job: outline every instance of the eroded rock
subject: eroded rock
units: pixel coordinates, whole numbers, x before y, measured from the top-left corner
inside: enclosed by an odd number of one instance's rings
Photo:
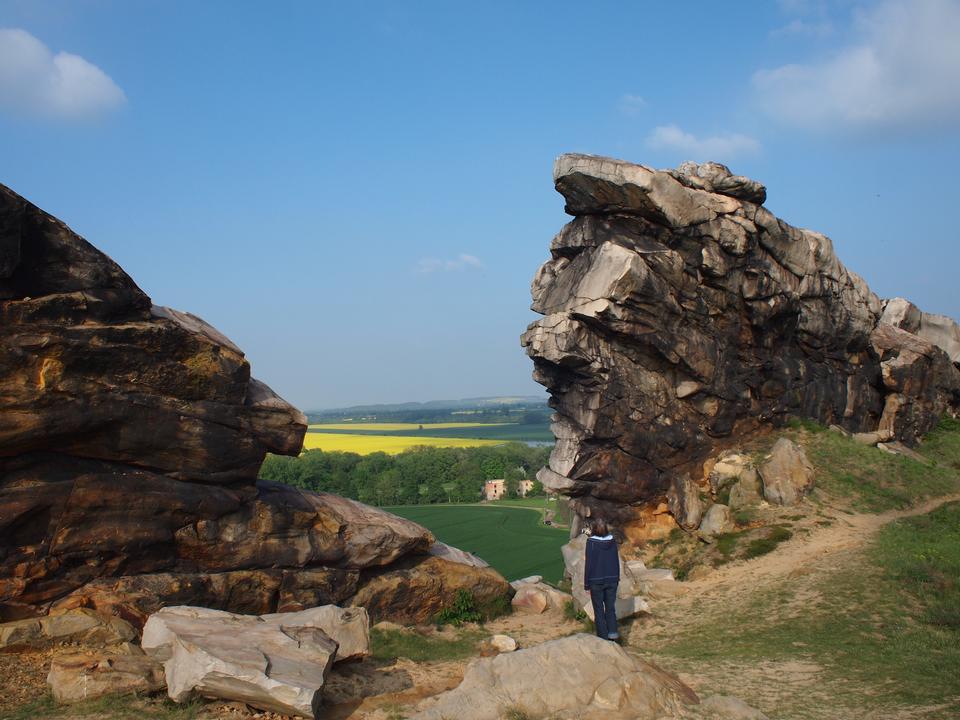
[[[103,651],[89,651],[81,653],[72,653],[55,656],[52,660],[47,679],[47,684],[56,702],[63,704],[93,699],[107,695],[120,694],[149,693],[159,691],[165,687],[164,669],[160,663],[142,653],[118,653]]]
[[[570,496],[579,519],[599,515],[639,537],[643,513],[665,501],[679,525],[690,532],[700,524],[702,510],[693,479],[705,477],[704,464],[722,449],[800,416],[855,432],[891,433],[886,439],[912,444],[947,412],[960,410],[960,372],[937,344],[905,332],[911,342],[880,321],[885,306],[860,277],[843,267],[826,235],[790,226],[764,208],[765,188],[714,163],[684,165],[678,171],[661,171],[617,160],[584,155],[562,155],[554,166],[554,181],[574,219],[553,240],[550,259],[539,270],[532,284],[533,308],[544,317],[529,327],[522,341],[534,364],[534,378],[550,390],[557,442],[548,466],[538,476],[546,486]]]
[[[428,701],[422,711],[413,716],[413,720],[441,720],[448,717],[463,720],[499,720],[511,711],[525,713],[532,717],[591,717],[627,720],[650,720],[679,713],[685,704],[699,701],[693,691],[678,680],[655,666],[629,654],[616,644],[590,635],[578,634],[511,653],[475,660],[469,665],[459,686]]]
[[[759,469],[763,484],[764,499],[774,504],[790,506],[795,504],[813,487],[815,479],[814,469],[800,446],[787,438],[780,438],[774,445],[770,454]]]

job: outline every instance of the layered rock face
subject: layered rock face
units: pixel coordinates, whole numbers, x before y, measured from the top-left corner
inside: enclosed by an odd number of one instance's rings
[[[0,621],[40,615],[52,607],[91,607],[115,612],[138,624],[164,604],[190,604],[258,614],[350,601],[375,569],[380,579],[401,558],[406,578],[417,557],[426,562],[434,538],[419,525],[342,498],[255,480],[266,453],[298,454],[306,427],[306,416],[252,377],[244,354],[221,333],[193,315],[156,306],[119,266],[59,221],[0,185]],[[430,574],[462,566],[447,559],[435,559]],[[509,587],[493,570],[493,584],[505,593]]]
[[[877,431],[883,438],[913,444],[945,413],[960,409],[960,359],[943,338],[960,337],[952,320],[888,306],[839,261],[827,236],[789,226],[764,208],[766,188],[715,163],[686,164],[670,172],[596,156],[563,155],[554,165],[555,184],[573,218],[552,241],[551,256],[532,281],[533,309],[545,316],[529,328],[521,340],[535,365],[534,378],[550,390],[557,446],[539,478],[546,486],[572,496],[580,518],[598,513],[622,525],[637,521],[644,506],[655,504],[703,477],[703,462],[735,441],[795,415],[859,432]]]

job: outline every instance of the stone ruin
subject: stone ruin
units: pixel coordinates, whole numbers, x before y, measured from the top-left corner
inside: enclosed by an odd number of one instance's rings
[[[717,453],[794,416],[912,446],[946,414],[960,411],[960,327],[949,318],[924,313],[903,299],[883,301],[839,261],[828,236],[789,225],[765,209],[766,188],[715,163],[687,163],[666,172],[604,157],[570,154],[558,158],[553,171],[556,188],[566,199],[566,212],[574,217],[551,242],[551,257],[538,271],[532,285],[533,309],[544,317],[530,326],[521,340],[534,364],[534,378],[550,391],[556,445],[548,465],[537,475],[546,487],[569,496],[579,519],[598,513],[630,531],[652,507],[689,494]]]
[[[500,574],[439,543],[420,525],[352,501],[255,479],[266,453],[299,454],[307,418],[252,376],[243,352],[220,332],[193,315],[156,305],[117,264],[51,216],[0,184],[0,608],[0,622],[40,616],[57,609],[86,608],[121,616],[136,625],[164,605],[194,605],[255,615],[332,604],[365,606],[374,620],[427,621],[464,588],[483,601],[510,592]]]

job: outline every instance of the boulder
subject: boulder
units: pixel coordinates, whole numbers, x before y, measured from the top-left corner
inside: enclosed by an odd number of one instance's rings
[[[881,319],[885,323],[916,335],[944,351],[953,363],[960,363],[960,324],[947,316],[925,313],[904,298],[894,298],[886,301]]]
[[[732,511],[757,505],[762,499],[762,488],[758,472],[752,467],[742,471],[738,478],[730,488],[728,504]]]
[[[428,550],[429,554],[452,562],[456,562],[474,567],[483,568],[489,567],[488,563],[474,554],[470,553],[437,541],[432,544]]]
[[[710,506],[703,518],[698,533],[701,538],[709,542],[715,541],[719,535],[733,531],[735,527],[735,524],[729,506],[717,503]]]
[[[318,715],[327,675],[336,657],[338,644],[321,629],[312,624],[306,613],[292,613],[290,617],[265,619],[200,608],[169,608],[150,617],[144,629],[143,645],[148,654],[163,661],[168,694],[174,702],[183,702],[195,693],[211,698],[243,702],[258,709],[284,714],[313,718]]]
[[[256,480],[265,453],[299,454],[307,418],[255,378],[242,351],[221,332],[193,314],[155,305],[122,268],[68,227],[8,189],[0,185],[0,388],[5,410],[0,415],[0,622],[40,617],[51,609],[91,608],[118,615],[138,625],[163,605],[192,604],[259,614],[346,602],[357,593],[363,573],[432,552],[465,567],[463,583],[484,582],[490,572],[481,560],[439,544],[421,525],[340,497]]]
[[[514,652],[518,647],[515,639],[507,635],[499,634],[494,634],[489,640],[491,647],[500,653],[505,653]]]
[[[154,657],[164,661],[170,657],[173,640],[182,632],[198,632],[197,628],[209,627],[211,632],[232,632],[243,634],[250,628],[258,629],[264,626],[317,628],[337,643],[336,662],[360,659],[370,654],[369,641],[369,620],[364,608],[341,608],[330,604],[298,612],[268,614],[260,616],[241,615],[207,608],[182,606],[165,608],[150,616],[144,628],[141,647]]]
[[[511,713],[525,713],[531,717],[602,718],[628,720],[649,720],[679,713],[685,704],[699,701],[693,691],[674,677],[626,651],[616,644],[587,634],[578,634],[514,652],[475,660],[469,664],[459,687],[428,700],[412,720],[441,720],[448,717],[463,720],[499,720]]]
[[[562,611],[568,601],[572,600],[572,596],[538,580],[537,582],[516,581],[510,584],[516,592],[510,602],[515,609],[524,612],[539,614],[549,610],[555,610]]]
[[[760,467],[759,471],[763,482],[764,497],[769,502],[780,505],[794,505],[813,487],[815,478],[814,470],[802,448],[787,438],[780,438],[774,445],[770,454]]]
[[[67,641],[94,646],[103,646],[133,640],[136,636],[136,631],[129,623],[118,617],[102,615],[88,609],[83,608],[58,612],[41,618],[27,619],[0,624],[0,648],[22,645],[34,645],[47,641],[63,642]]]
[[[551,242],[549,257],[532,280],[532,309],[543,316],[524,333],[522,342],[534,365],[534,379],[550,391],[556,445],[539,478],[553,490],[570,496],[576,530],[586,518],[600,516],[640,542],[653,509],[665,502],[680,527],[691,533],[702,521],[697,479],[708,479],[710,461],[722,450],[749,442],[795,418],[807,418],[852,432],[890,431],[889,439],[912,445],[947,412],[960,412],[960,371],[951,361],[949,342],[911,335],[933,351],[911,346],[883,329],[884,304],[859,276],[843,267],[828,236],[789,225],[764,208],[765,187],[716,163],[685,164],[676,170],[663,171],[611,158],[572,154],[557,158],[553,180],[572,219]],[[915,333],[924,326],[918,314]]]
[[[89,651],[55,656],[52,660],[47,680],[51,693],[57,703],[72,703],[114,694],[153,693],[166,687],[163,666],[155,660],[143,654]]]
[[[593,621],[594,613],[589,593],[583,588],[584,576],[585,548],[588,536],[581,534],[561,548],[566,568],[566,574],[571,578],[573,599],[576,607],[581,610]],[[621,556],[620,561],[620,581],[615,606],[617,617],[620,619],[632,617],[640,613],[649,611],[649,606],[645,599],[637,595],[643,588],[635,586],[632,574],[625,565]]]
[[[404,624],[417,624],[431,622],[438,613],[451,605],[460,590],[470,593],[478,605],[483,606],[507,597],[512,591],[505,579],[492,568],[480,568],[431,556],[411,557],[384,569],[367,573],[357,593],[350,599],[348,604],[365,608],[374,622],[387,619]]]

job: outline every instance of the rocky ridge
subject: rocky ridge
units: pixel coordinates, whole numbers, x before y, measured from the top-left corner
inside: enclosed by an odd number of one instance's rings
[[[947,317],[927,315],[901,299],[884,302],[838,260],[829,237],[789,225],[765,209],[766,188],[715,163],[689,164],[664,172],[610,158],[571,154],[559,157],[554,168],[555,184],[573,218],[553,240],[550,259],[539,270],[532,284],[533,309],[544,317],[530,326],[521,340],[534,364],[534,378],[550,390],[557,443],[549,464],[538,476],[547,487],[571,496],[579,519],[599,514],[634,532],[653,507],[670,505],[673,514],[705,484],[717,453],[792,417],[809,418],[856,433],[876,433],[876,441],[915,445],[943,414],[960,411],[960,327]]]
[[[0,185],[0,571],[0,622],[40,616],[53,609],[90,608],[121,616],[136,626],[164,605],[193,605],[256,614],[354,602],[372,579],[379,584],[375,617],[410,617],[436,606],[416,593],[474,591],[480,601],[510,592],[506,581],[491,569],[462,563],[454,552],[432,557],[433,535],[417,524],[346,499],[255,480],[266,453],[297,454],[306,429],[306,417],[254,377],[240,348],[195,315],[157,306],[117,264],[61,222]]]

